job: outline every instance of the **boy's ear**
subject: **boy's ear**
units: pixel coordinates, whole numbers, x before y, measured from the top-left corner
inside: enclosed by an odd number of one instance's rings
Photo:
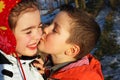
[[[72,45],[67,51],[66,49],[66,55],[74,57],[78,54],[80,53],[80,47],[77,45],[76,44]]]

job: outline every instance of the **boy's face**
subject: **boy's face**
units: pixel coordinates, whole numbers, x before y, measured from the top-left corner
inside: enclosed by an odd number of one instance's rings
[[[38,46],[39,50],[42,52],[49,54],[59,54],[57,55],[62,54],[66,53],[65,52],[65,50],[67,50],[69,48],[70,44],[66,43],[66,42],[70,35],[69,30],[69,25],[70,27],[69,21],[70,23],[70,17],[66,14],[68,13],[62,12],[61,12],[58,14],[57,15],[51,25],[45,28],[44,31],[45,32],[40,40],[40,44]]]
[[[16,50],[19,56],[23,55],[26,56],[32,56],[36,54],[37,50],[37,46],[42,34],[42,30],[40,26],[41,26],[40,19],[40,14],[39,10],[35,10],[37,11],[28,12],[21,15],[20,15],[18,20],[17,23],[15,30],[14,29],[14,34],[16,38],[17,43]]]

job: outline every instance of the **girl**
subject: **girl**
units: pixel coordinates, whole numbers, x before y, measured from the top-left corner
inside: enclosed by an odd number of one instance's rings
[[[41,25],[42,26],[40,19],[40,13],[38,5],[36,0],[0,0],[0,80],[43,80],[42,76],[39,73],[36,68],[32,65],[32,61],[34,61],[37,57],[37,46],[41,37],[42,31]]]

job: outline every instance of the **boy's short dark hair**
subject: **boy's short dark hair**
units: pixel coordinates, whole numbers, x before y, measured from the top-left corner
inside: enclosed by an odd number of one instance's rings
[[[90,53],[90,52],[95,46],[100,36],[100,29],[99,25],[95,22],[95,19],[86,12],[81,10],[69,5],[65,5],[61,7],[61,11],[62,11],[66,12],[71,19],[72,19],[70,23],[71,27],[70,25],[70,31],[69,29],[70,33],[70,36],[68,40],[67,39],[67,43],[77,44],[80,48],[80,53],[75,57],[78,59],[79,59],[89,53]]]

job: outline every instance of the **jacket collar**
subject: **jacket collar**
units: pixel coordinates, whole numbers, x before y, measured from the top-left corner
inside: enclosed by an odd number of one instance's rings
[[[87,56],[84,57],[76,61],[68,62],[63,63],[56,65],[53,64],[51,56],[49,55],[47,58],[46,63],[45,61],[46,73],[45,75],[47,75],[47,77],[51,75],[57,71],[59,70],[60,71],[64,71],[68,69],[70,69],[74,67],[81,66],[86,64],[87,66],[89,64],[89,60]]]
[[[3,55],[4,54],[0,49],[0,64],[13,64]]]

